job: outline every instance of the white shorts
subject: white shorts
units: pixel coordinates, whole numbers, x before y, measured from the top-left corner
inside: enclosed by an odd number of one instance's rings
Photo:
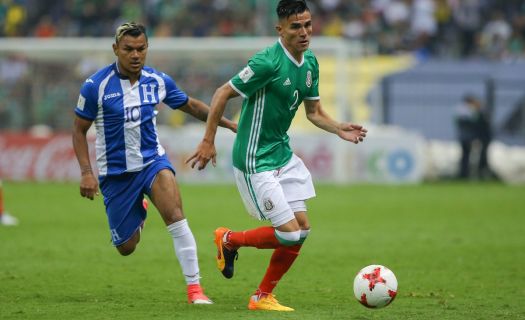
[[[315,191],[310,173],[300,158],[294,154],[288,163],[283,167],[275,170],[262,172],[253,174],[247,174],[234,167],[234,175],[237,186],[244,204],[249,213],[255,218],[261,220],[270,220],[274,227],[280,226],[295,218],[294,212],[306,211],[305,200],[315,197]]]

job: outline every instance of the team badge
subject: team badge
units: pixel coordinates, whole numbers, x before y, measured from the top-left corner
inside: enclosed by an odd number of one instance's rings
[[[79,98],[77,104],[77,108],[82,111],[84,110],[86,100],[85,99],[82,95],[79,95]]]
[[[312,83],[312,75],[310,70],[307,71],[306,80],[306,85],[309,89],[311,87]]]
[[[255,74],[252,69],[248,66],[247,66],[238,74],[239,78],[244,82],[242,83],[247,83],[254,74]]]
[[[267,198],[265,199],[264,199],[263,203],[266,211],[270,211],[273,210],[274,206],[273,202],[268,198]]]

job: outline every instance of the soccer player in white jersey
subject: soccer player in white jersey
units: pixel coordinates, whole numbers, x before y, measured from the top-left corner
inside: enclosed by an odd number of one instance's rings
[[[18,219],[8,213],[8,212],[4,211],[4,205],[3,190],[2,181],[0,178],[0,225],[7,226],[14,226],[18,225]]]
[[[180,193],[175,176],[175,172],[159,142],[156,126],[157,105],[162,102],[173,109],[179,109],[203,121],[207,119],[209,108],[203,102],[188,96],[176,86],[174,80],[164,73],[144,65],[148,49],[148,41],[144,26],[132,22],[123,24],[117,28],[113,51],[117,58],[116,62],[100,70],[88,78],[82,86],[77,106],[73,132],[73,145],[81,170],[80,195],[92,200],[98,193],[98,184],[103,195],[113,244],[121,255],[129,255],[136,249],[146,217],[146,206],[142,204],[146,193],[160,213],[173,240],[176,255],[180,263],[187,285],[188,302],[196,304],[212,304],[211,300],[204,294],[201,288],[196,244],[183,212]],[[99,177],[95,178],[89,158],[86,134],[93,122],[96,129],[96,154]],[[219,124],[236,132],[236,124],[222,117]]]
[[[281,0],[277,7],[278,22],[276,29],[280,37],[275,44],[255,54],[244,69],[227,83],[217,89],[212,99],[205,135],[197,150],[187,161],[193,167],[204,168],[210,160],[215,163],[217,154],[214,145],[216,130],[228,100],[241,95],[244,100],[233,150],[234,175],[242,199],[249,213],[259,220],[270,220],[272,225],[236,233],[222,226],[215,231],[215,241],[218,250],[217,266],[227,279],[233,276],[233,264],[239,248],[247,246],[262,249],[274,249],[266,274],[254,294],[250,297],[248,308],[254,310],[292,311],[293,309],[280,304],[272,293],[278,282],[291,266],[298,255],[300,249],[310,230],[307,214],[306,200],[315,196],[311,175],[301,160],[291,150],[287,133],[295,113],[303,101],[307,117],[314,125],[343,139],[357,144],[365,138],[367,130],[359,125],[337,122],[327,115],[321,105],[319,94],[319,68],[314,54],[308,49],[312,32],[312,17],[304,0]]]

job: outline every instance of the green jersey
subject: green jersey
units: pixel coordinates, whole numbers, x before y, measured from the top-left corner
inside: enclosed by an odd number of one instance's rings
[[[279,40],[277,43],[255,54],[249,61],[247,66],[237,75],[232,78],[229,83],[244,99],[233,149],[233,165],[238,169],[247,173],[254,173],[272,170],[282,167],[291,159],[292,153],[287,132],[298,108],[304,100],[319,100],[319,66],[316,58],[310,50],[304,52],[302,62],[296,61]]]

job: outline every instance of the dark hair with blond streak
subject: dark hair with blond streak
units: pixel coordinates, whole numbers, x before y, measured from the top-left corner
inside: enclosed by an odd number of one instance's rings
[[[115,41],[117,44],[124,35],[129,35],[133,37],[137,37],[144,33],[147,42],[148,37],[147,39],[146,29],[143,25],[135,22],[128,22],[121,24],[116,30],[115,37]]]

